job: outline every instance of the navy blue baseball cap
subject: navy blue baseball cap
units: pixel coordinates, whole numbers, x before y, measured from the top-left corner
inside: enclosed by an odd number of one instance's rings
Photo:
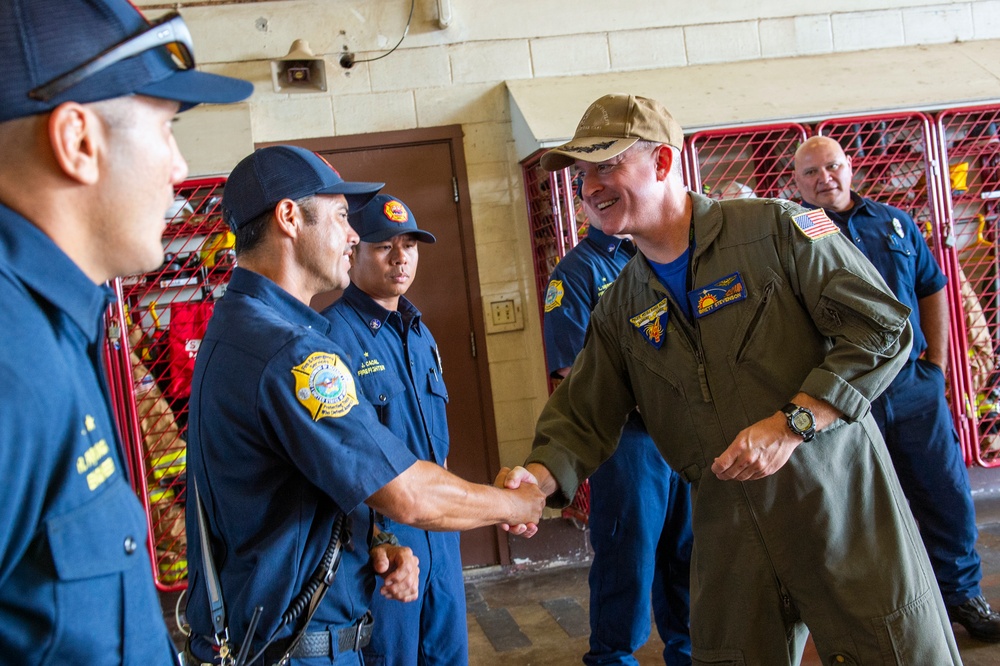
[[[180,102],[182,111],[201,103],[230,103],[246,99],[253,91],[252,83],[238,79],[195,71],[191,36],[179,14],[170,14],[152,24],[127,0],[0,0],[0,122],[47,112],[67,101],[87,103],[136,94]]]
[[[435,236],[426,231],[418,229],[415,218],[409,208],[401,200],[386,194],[379,194],[373,198],[369,204],[359,211],[350,213],[349,218],[350,224],[358,234],[362,242],[378,243],[403,234],[412,234],[420,241],[431,243],[437,242]]]
[[[223,217],[233,230],[271,210],[283,199],[295,200],[314,195],[345,195],[350,210],[363,208],[384,185],[384,183],[348,182],[324,159],[315,153],[300,147],[279,145],[259,149],[242,160],[232,171],[225,186],[222,202]]]

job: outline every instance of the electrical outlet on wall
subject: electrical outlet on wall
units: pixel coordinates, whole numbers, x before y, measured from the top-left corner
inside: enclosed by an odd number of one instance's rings
[[[486,330],[488,334],[520,330],[524,328],[520,294],[514,293],[493,295],[484,297],[484,312],[486,323]]]

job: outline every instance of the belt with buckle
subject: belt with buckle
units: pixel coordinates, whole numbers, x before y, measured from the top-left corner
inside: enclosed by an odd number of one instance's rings
[[[331,657],[341,653],[357,651],[369,644],[373,628],[373,618],[369,611],[357,624],[337,630],[334,634],[336,641],[336,652],[331,651],[333,644],[330,631],[312,632],[305,632],[290,654],[291,658]],[[291,637],[282,641],[276,641],[264,651],[264,664],[270,664],[276,662],[282,657],[295,637]]]

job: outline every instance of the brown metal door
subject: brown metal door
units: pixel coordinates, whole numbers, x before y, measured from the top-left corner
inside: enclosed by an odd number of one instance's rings
[[[290,142],[314,150],[324,156],[347,180],[386,182],[383,192],[398,197],[409,206],[420,227],[434,234],[438,242],[432,245],[421,244],[418,275],[406,296],[420,309],[439,346],[450,399],[447,409],[451,443],[448,465],[452,472],[472,482],[491,483],[499,465],[499,460],[487,362],[475,250],[465,176],[460,127],[353,137]],[[491,526],[462,534],[462,561],[465,567],[506,563],[509,559],[505,533]],[[315,308],[327,303],[313,302]]]

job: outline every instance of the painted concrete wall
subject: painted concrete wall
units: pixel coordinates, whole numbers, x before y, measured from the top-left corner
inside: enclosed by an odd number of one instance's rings
[[[179,6],[194,35],[201,68],[248,79],[256,85],[251,101],[237,106],[199,109],[183,115],[175,128],[194,175],[225,173],[253,147],[252,143],[459,124],[464,130],[482,295],[521,292],[525,330],[489,335],[488,343],[502,464],[518,464],[529,450],[534,421],[547,395],[522,184],[513,143],[510,108],[504,81],[571,75],[587,75],[876,49],[1000,38],[1000,0],[959,1],[899,0],[702,0],[696,4],[687,0],[444,0],[452,9],[453,21],[447,29],[438,28],[435,0],[416,0],[410,30],[397,51],[384,58],[345,69],[338,64],[344,51],[353,53],[358,61],[379,56],[401,39],[411,0],[291,0],[264,2],[209,0],[174,3],[137,0],[151,17]],[[297,38],[307,39],[314,52],[326,58],[329,89],[327,93],[275,94],[270,81],[270,59],[283,56]],[[817,61],[816,78],[824,76],[822,57]]]

